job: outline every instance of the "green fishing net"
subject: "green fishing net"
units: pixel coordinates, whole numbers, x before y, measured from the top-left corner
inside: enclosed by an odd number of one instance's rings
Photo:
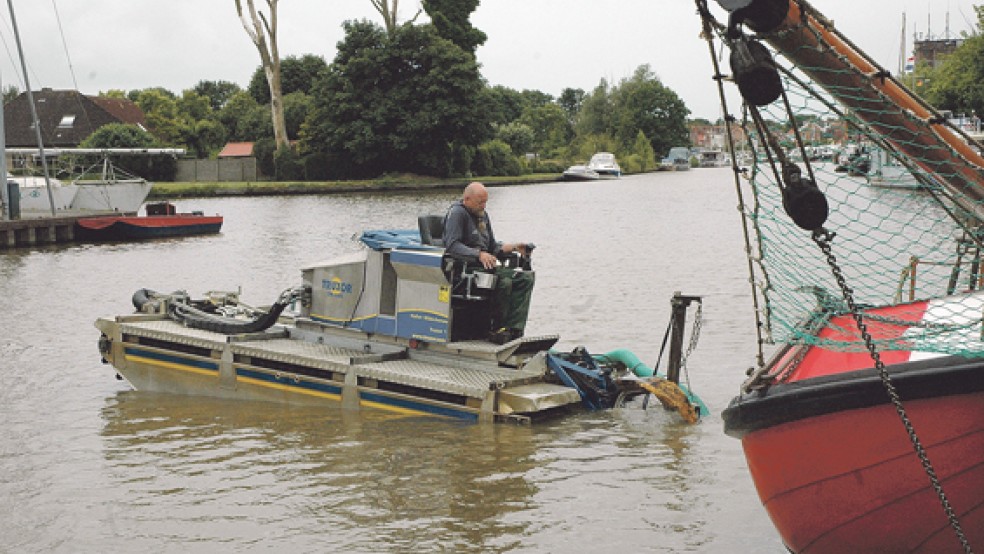
[[[774,152],[771,160],[761,128],[755,125],[746,108],[734,117],[734,157],[741,169],[742,211],[747,223],[753,286],[758,297],[759,316],[764,342],[818,345],[840,351],[866,351],[856,325],[851,318],[837,272],[862,313],[879,350],[910,350],[970,356],[984,356],[981,322],[984,308],[981,273],[980,215],[984,210],[976,196],[984,189],[984,176],[976,165],[978,179],[954,173],[926,148],[925,160],[900,150],[920,150],[926,142],[920,130],[883,123],[905,117],[923,131],[930,127],[885,97],[872,99],[870,90],[848,86],[860,76],[852,68],[798,67],[774,51],[786,97],[758,109],[775,144],[781,147],[786,158],[800,166],[805,177],[811,177],[826,196],[830,213],[823,227],[832,234],[830,255],[822,251],[809,232],[794,224],[784,209]],[[917,147],[899,149],[905,142]],[[947,153],[959,159],[959,151]],[[818,86],[817,77],[828,86]]]

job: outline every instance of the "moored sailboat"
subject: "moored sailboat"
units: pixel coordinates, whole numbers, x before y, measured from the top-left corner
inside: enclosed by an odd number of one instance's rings
[[[715,36],[731,48],[731,76],[744,100],[747,116],[735,124],[743,126],[750,146],[763,151],[746,187],[736,171],[735,180],[744,223],[761,345],[775,345],[771,357],[760,347],[757,364],[724,414],[725,432],[740,439],[759,497],[791,552],[968,552],[984,546],[984,322],[982,282],[984,243],[984,162],[977,144],[874,63],[807,2],[783,0],[718,1],[730,13],[727,23],[717,22],[704,0],[697,1],[711,53]],[[870,189],[866,180],[810,163],[796,123],[803,116],[836,118],[918,175],[924,186],[907,194]],[[805,155],[793,159],[779,143],[789,140]]]

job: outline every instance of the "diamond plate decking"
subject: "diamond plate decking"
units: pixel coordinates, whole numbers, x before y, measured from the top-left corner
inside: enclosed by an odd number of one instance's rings
[[[221,350],[230,349],[233,354],[317,368],[347,374],[354,371],[358,377],[480,399],[485,397],[489,390],[527,383],[538,378],[543,372],[535,369],[526,370],[497,367],[476,360],[473,367],[468,367],[469,359],[454,360],[453,365],[407,358],[394,360],[357,363],[367,355],[361,350],[286,338],[274,338],[255,340],[230,341],[226,335],[187,327],[170,320],[152,319],[143,321],[128,321],[120,324],[123,334],[209,349]],[[470,341],[466,343],[453,343],[446,345],[452,350],[459,348],[463,350],[494,352],[503,347],[480,341]]]

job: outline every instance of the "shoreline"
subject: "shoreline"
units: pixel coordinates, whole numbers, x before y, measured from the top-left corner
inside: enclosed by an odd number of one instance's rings
[[[213,182],[155,182],[147,200],[161,200],[182,198],[321,194],[429,190],[462,189],[471,181],[480,181],[488,187],[511,185],[536,184],[561,181],[561,174],[530,174],[516,177],[491,177],[440,179],[432,179],[421,177],[386,178],[371,180],[301,182],[281,181]]]

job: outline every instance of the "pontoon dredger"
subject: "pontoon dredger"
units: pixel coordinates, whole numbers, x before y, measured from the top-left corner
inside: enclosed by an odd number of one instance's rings
[[[133,297],[138,313],[97,320],[102,357],[137,389],[236,398],[315,403],[333,399],[346,408],[374,407],[407,414],[428,414],[487,421],[513,419],[525,421],[582,406],[590,409],[609,408],[627,397],[650,393],[691,422],[706,410],[697,398],[652,371],[626,350],[591,357],[582,346],[569,353],[553,352],[558,335],[525,336],[500,345],[485,340],[492,323],[489,306],[494,284],[491,274],[475,271],[446,257],[443,250],[416,231],[368,231],[360,238],[366,249],[302,268],[302,284],[285,291],[271,307],[262,311],[242,304],[237,293],[211,293],[196,301],[183,292],[162,294],[141,288]],[[529,259],[514,262],[529,269]]]

